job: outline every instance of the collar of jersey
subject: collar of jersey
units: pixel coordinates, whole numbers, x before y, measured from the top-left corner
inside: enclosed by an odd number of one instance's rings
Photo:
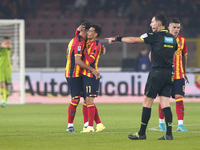
[[[80,35],[76,35],[82,38],[84,41],[85,39]]]
[[[91,43],[95,42],[99,40],[99,38],[95,39],[97,40],[91,42],[89,39],[89,43]]]
[[[161,30],[158,32],[164,32],[168,33],[168,30]]]

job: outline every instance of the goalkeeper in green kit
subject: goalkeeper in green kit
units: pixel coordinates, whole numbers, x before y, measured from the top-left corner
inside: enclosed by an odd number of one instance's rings
[[[1,42],[0,53],[0,93],[2,105],[0,106],[5,107],[7,107],[7,98],[9,94],[9,84],[11,84],[12,80],[11,82],[12,75],[11,77],[12,72],[12,68],[10,59],[12,44],[11,46],[11,41],[9,37],[4,37],[2,43]]]

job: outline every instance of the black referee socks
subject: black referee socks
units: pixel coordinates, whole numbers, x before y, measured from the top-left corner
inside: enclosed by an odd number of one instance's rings
[[[147,125],[151,115],[151,108],[143,107],[142,117],[141,120],[141,124],[140,131],[137,133],[142,136],[143,135],[145,134]]]
[[[165,120],[167,128],[166,136],[167,135],[172,135],[172,112],[170,107],[165,107],[164,109],[163,107],[164,117],[165,115]]]

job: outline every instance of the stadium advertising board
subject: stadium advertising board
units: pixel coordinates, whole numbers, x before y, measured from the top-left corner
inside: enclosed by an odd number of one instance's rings
[[[148,73],[136,72],[102,72],[101,75],[100,85],[99,92],[99,97],[95,100],[98,102],[142,102],[143,98],[145,85]],[[63,72],[25,72],[25,86],[26,94],[25,99],[26,103],[66,103],[70,102],[70,92]],[[200,87],[198,86],[200,82],[199,74],[188,74],[188,76],[190,83],[186,85],[186,96],[200,96]],[[13,72],[13,87],[14,91],[17,91],[18,83],[14,81],[16,76]]]

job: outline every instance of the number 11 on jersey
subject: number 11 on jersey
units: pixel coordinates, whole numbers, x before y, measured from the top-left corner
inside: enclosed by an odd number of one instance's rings
[[[86,93],[91,93],[91,86],[86,86]]]

